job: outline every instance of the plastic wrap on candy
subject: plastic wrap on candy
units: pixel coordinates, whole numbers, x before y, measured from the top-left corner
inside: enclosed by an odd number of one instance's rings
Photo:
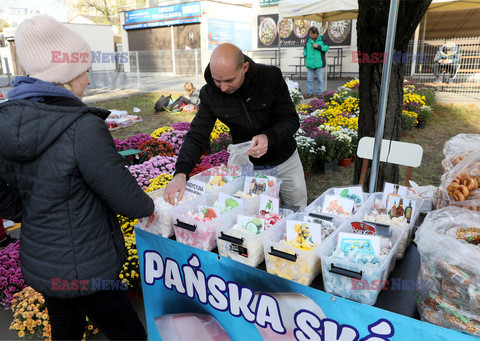
[[[395,264],[400,243],[404,236],[408,232],[398,229],[390,229],[391,236],[384,236],[381,240],[380,255],[364,255],[352,252],[345,254],[338,246],[339,232],[351,232],[351,222],[345,222],[321,246],[317,252],[321,258],[324,287],[326,292],[366,304],[374,305],[380,292]]]
[[[474,151],[480,150],[480,134],[460,134],[453,137],[445,143],[443,150],[443,154],[445,155],[445,159],[442,161],[442,165],[445,171],[449,171],[469,154]]]
[[[155,324],[162,340],[169,341],[183,341],[187,340],[204,341],[231,341],[230,337],[224,329],[213,316],[205,314],[193,313],[183,313],[179,314],[173,314],[163,315],[155,318]]]
[[[417,302],[422,319],[444,327],[458,330],[480,336],[480,213],[456,207],[447,207],[428,214],[423,223],[419,228],[415,239],[420,255],[421,265],[417,281],[424,284],[417,289]]]
[[[470,153],[451,169],[442,176],[441,183],[439,190],[436,194],[436,199],[435,206],[437,209],[446,206],[457,206],[476,211],[480,210],[480,191],[479,187],[480,181],[480,151]]]
[[[250,161],[249,157],[246,153],[251,147],[253,141],[247,141],[247,142],[236,144],[232,144],[228,146],[227,151],[230,155],[228,161],[228,167],[234,169],[232,168],[238,169],[238,173],[241,175],[252,175],[254,166],[252,162]]]
[[[299,307],[315,315],[320,319],[325,320],[326,316],[321,308],[310,298],[298,293],[266,293],[275,299],[278,304],[282,322],[286,330],[284,334],[280,334],[274,331],[269,323],[265,328],[256,324],[255,325],[261,336],[264,341],[286,341],[295,340],[294,331],[296,327],[295,318],[295,314],[298,310]],[[255,310],[257,306],[259,294],[257,292],[251,304],[252,310]]]

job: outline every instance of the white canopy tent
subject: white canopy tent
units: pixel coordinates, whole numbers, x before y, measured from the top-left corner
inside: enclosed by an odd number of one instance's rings
[[[284,18],[290,18],[305,19],[319,21],[331,21],[356,19],[358,14],[358,0],[279,0],[279,17]],[[480,7],[480,0],[433,0],[426,12],[451,11],[476,9]]]

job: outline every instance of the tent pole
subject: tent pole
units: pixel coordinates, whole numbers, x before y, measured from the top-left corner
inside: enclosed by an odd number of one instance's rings
[[[414,44],[412,52],[412,57],[411,66],[410,75],[412,78],[415,72],[416,63],[418,50],[418,42],[420,27],[420,23],[419,23],[415,31],[414,42]]]
[[[421,52],[422,60],[424,60],[424,56],[425,40],[425,35],[427,20],[427,13],[425,13],[423,27],[422,41]],[[423,61],[420,65],[419,73],[421,74],[422,73]]]
[[[370,194],[375,192],[379,164],[379,160],[383,135],[387,102],[391,68],[393,53],[393,49],[396,27],[399,3],[399,0],[391,0],[390,4],[385,51],[385,55],[388,56],[387,63],[383,63],[382,80],[380,94],[379,108],[375,138],[369,189]]]

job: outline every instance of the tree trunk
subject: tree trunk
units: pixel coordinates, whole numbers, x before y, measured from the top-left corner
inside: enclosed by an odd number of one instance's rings
[[[359,54],[359,73],[360,85],[359,89],[360,105],[360,111],[358,129],[359,139],[366,136],[375,137],[379,105],[383,63],[387,59],[382,57],[385,50],[390,0],[358,0],[359,8],[357,23],[357,43]],[[404,62],[401,57],[407,50],[409,41],[432,0],[400,0],[394,46],[394,55],[392,61],[391,71],[383,139],[399,140],[401,132],[401,119],[403,96]],[[397,165],[384,163],[380,163],[377,179],[376,191],[382,191],[384,182],[399,183],[399,169]],[[354,182],[358,184],[362,162],[357,162],[355,165]],[[364,190],[369,188],[370,165],[365,183]]]

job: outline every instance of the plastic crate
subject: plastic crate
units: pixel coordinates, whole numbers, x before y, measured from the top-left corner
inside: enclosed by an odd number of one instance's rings
[[[325,199],[326,195],[334,195],[334,188],[332,187],[324,192],[324,193],[304,209],[305,212],[318,214],[335,217],[342,219],[345,221],[346,220],[353,218],[354,214],[353,212],[350,218],[343,218],[329,214],[330,213],[322,213],[322,209]],[[357,211],[363,206],[370,196],[370,194],[368,193],[363,193],[363,204],[357,208],[356,212]],[[346,187],[334,187],[337,188],[348,188]]]
[[[412,217],[408,226],[388,225],[384,224],[380,224],[372,221],[376,225],[389,227],[393,229],[397,229],[406,232],[403,237],[399,246],[398,254],[397,259],[403,259],[406,248],[409,246],[412,235],[413,229],[419,217],[420,212],[420,208],[423,203],[423,199],[419,198],[407,198],[415,203],[415,211]],[[370,196],[370,198],[364,204],[360,210],[355,214],[354,219],[357,220],[361,220],[365,221],[364,218],[367,213],[369,216],[374,209],[375,205],[375,199],[382,200],[383,194],[382,192],[377,192]]]
[[[157,219],[151,224],[149,228],[146,228],[145,225],[149,219],[142,219],[144,220],[136,225],[143,230],[147,231],[154,234],[167,238],[171,237],[174,233],[173,228],[173,223],[172,216],[170,210],[173,206],[169,205],[164,202],[165,205],[155,205],[155,210],[157,214]],[[147,194],[155,201],[156,203],[158,199],[163,197],[165,187]],[[191,194],[185,193],[183,197],[187,197],[191,196],[191,201],[197,197]]]
[[[340,232],[351,232],[351,227],[350,222],[344,222],[341,227],[334,232],[320,247],[317,251],[318,255],[321,259],[321,264],[324,287],[325,292],[366,304],[371,305],[375,304],[383,283],[387,280],[388,276],[393,269],[397,256],[399,246],[405,231],[399,230],[392,230],[390,238],[393,246],[389,254],[381,263],[374,265],[370,265],[355,263],[348,259],[342,259],[333,255],[333,251],[336,249]]]
[[[263,234],[264,242],[264,253],[267,271],[273,274],[308,286],[320,272],[321,264],[320,259],[315,251],[319,246],[311,250],[304,250],[288,245],[281,243],[286,234],[286,221],[291,220],[299,220],[303,221],[305,216],[312,217],[308,213],[300,212],[290,215],[286,220],[285,218]],[[344,222],[338,219],[331,219],[335,227],[338,227]],[[324,240],[322,237],[322,243],[326,241],[331,236],[327,236]]]
[[[218,201],[219,191],[214,191],[198,197],[185,203],[171,208],[170,210],[173,221],[173,227],[177,241],[203,250],[210,251],[216,247],[215,221],[220,218],[218,218],[205,222],[198,221],[184,215],[189,211],[198,212],[198,205],[204,205],[213,207],[216,200]],[[234,181],[223,186],[226,191],[229,192],[235,187],[236,179]],[[242,204],[229,212],[237,212],[240,208],[243,212],[245,204]]]
[[[230,195],[234,195],[239,191],[243,191],[246,177],[241,176],[231,183],[232,186],[227,187],[223,186],[219,188],[219,191]],[[280,187],[282,183],[281,179],[277,178],[276,184],[272,187],[266,189],[266,190],[263,194],[274,197],[278,198],[280,193]],[[245,203],[246,201],[247,210],[252,211],[259,205],[260,201],[260,195],[250,199],[241,198]]]
[[[253,234],[239,230],[235,230],[231,228],[237,223],[237,218],[239,211],[234,212],[229,212],[223,215],[216,222],[216,235],[219,255],[230,258],[253,267],[257,267],[264,259],[264,249],[262,236],[266,231],[257,234]],[[251,206],[240,213],[249,216],[258,216],[258,206]],[[294,213],[292,210],[279,208],[279,215],[283,217],[282,220]],[[281,220],[274,225],[275,226],[281,222]]]

